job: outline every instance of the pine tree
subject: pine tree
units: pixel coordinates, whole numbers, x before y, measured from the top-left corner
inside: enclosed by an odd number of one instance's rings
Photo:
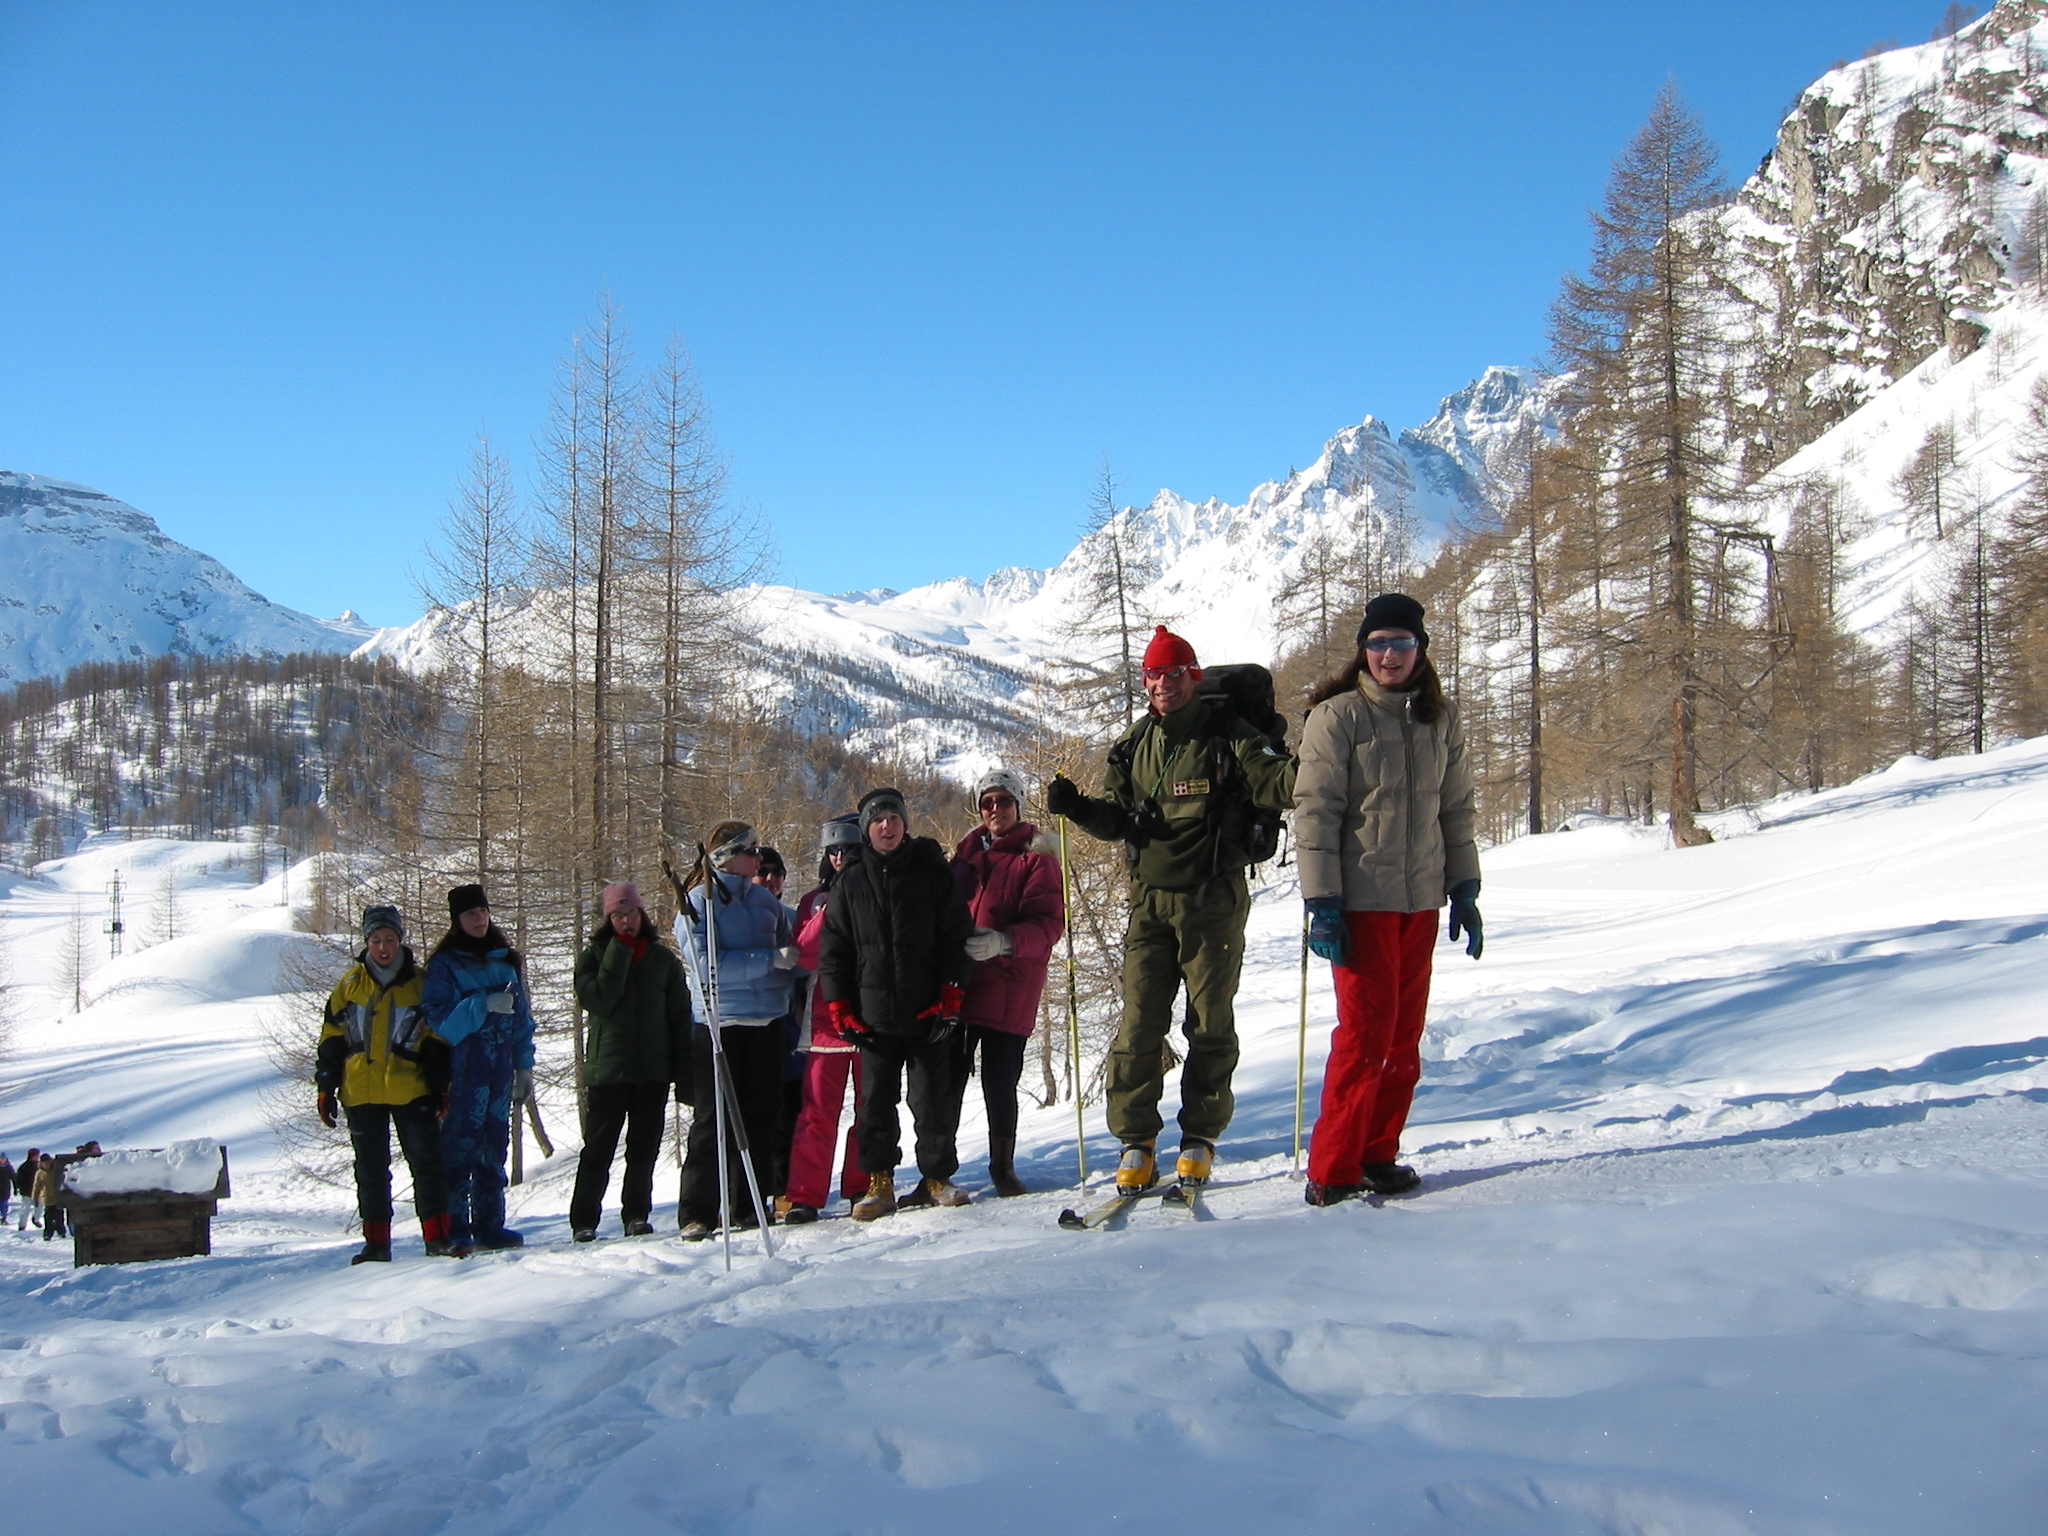
[[[1712,840],[1697,822],[1700,713],[1709,691],[1715,547],[1704,508],[1737,495],[1717,406],[1723,396],[1729,343],[1716,324],[1721,254],[1713,221],[1699,217],[1722,198],[1716,152],[1672,85],[1665,86],[1648,120],[1613,169],[1601,210],[1594,212],[1595,248],[1586,276],[1568,276],[1553,314],[1552,341],[1559,360],[1574,373],[1577,411],[1572,431],[1582,458],[1597,465],[1613,499],[1615,530],[1641,597],[1629,627],[1631,644],[1656,658],[1665,680],[1669,769],[1667,808],[1674,839],[1682,847]]]
[[[1144,605],[1143,590],[1159,577],[1158,561],[1144,545],[1134,514],[1118,505],[1118,483],[1106,457],[1090,490],[1082,546],[1088,561],[1063,639],[1070,654],[1056,665],[1071,705],[1097,729],[1120,730],[1134,722],[1145,705],[1140,665],[1147,630],[1167,617],[1152,615]]]
[[[464,720],[464,741],[454,809],[470,847],[476,879],[488,882],[495,867],[493,844],[499,831],[498,796],[499,717],[507,663],[500,632],[509,609],[524,592],[528,544],[508,463],[497,454],[488,435],[480,435],[472,451],[469,467],[442,523],[440,543],[429,555],[431,578],[421,592],[430,607],[447,614],[443,643],[457,683],[452,702]]]
[[[1931,528],[1935,541],[1946,539],[1957,501],[1957,482],[1961,469],[1956,428],[1952,421],[1942,421],[1932,427],[1918,450],[1895,478],[1892,486],[1909,512],[1909,526],[1921,531]]]

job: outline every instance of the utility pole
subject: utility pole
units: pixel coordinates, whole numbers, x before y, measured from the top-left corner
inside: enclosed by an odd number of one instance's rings
[[[123,952],[123,936],[125,928],[121,912],[121,877],[117,869],[108,889],[109,903],[109,916],[105,931],[110,939],[110,959],[119,959]]]

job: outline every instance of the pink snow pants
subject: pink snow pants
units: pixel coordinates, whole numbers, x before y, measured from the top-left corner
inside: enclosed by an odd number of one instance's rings
[[[1362,1182],[1362,1165],[1394,1162],[1420,1072],[1419,1043],[1423,1032],[1439,913],[1425,912],[1345,911],[1350,948],[1349,963],[1332,966],[1338,1019],[1332,1038],[1309,1160],[1308,1179],[1322,1185],[1354,1185]]]
[[[841,1052],[809,1052],[805,1081],[804,1103],[792,1137],[786,1196],[790,1201],[822,1210],[829,1202],[832,1164],[840,1117],[849,1076],[853,1082],[857,1100],[860,1089],[860,1056],[857,1051]],[[849,1201],[859,1199],[867,1193],[868,1179],[859,1169],[856,1128],[848,1126],[841,1178],[841,1192]]]

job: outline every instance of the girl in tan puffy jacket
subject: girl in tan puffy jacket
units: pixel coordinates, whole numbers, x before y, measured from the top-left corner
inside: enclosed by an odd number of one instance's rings
[[[1306,1199],[1320,1206],[1368,1191],[1390,1195],[1413,1190],[1420,1181],[1414,1170],[1395,1161],[1416,1084],[1439,907],[1451,903],[1451,937],[1468,932],[1468,951],[1476,960],[1481,948],[1473,790],[1461,724],[1428,659],[1422,605],[1401,594],[1383,594],[1369,604],[1358,634],[1359,652],[1347,668],[1316,691],[1303,734],[1295,796],[1295,832],[1311,949],[1332,963],[1338,1012],[1311,1149]]]

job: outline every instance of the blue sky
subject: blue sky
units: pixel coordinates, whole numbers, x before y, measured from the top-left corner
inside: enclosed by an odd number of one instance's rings
[[[695,355],[738,497],[774,529],[784,579],[833,591],[1054,561],[1069,547],[1103,454],[1137,502],[1161,487],[1236,500],[1368,413],[1409,426],[1488,363],[1533,360],[1559,274],[1584,257],[1585,210],[1668,74],[1707,122],[1736,181],[1769,149],[1782,111],[1814,75],[1880,41],[1923,42],[1946,8],[1939,0],[1584,4],[891,4],[113,5],[0,2],[0,466],[83,481],[136,504],[280,603],[396,624],[418,613],[411,580],[480,427],[525,458],[569,338],[609,291],[648,358],[677,332]]]

